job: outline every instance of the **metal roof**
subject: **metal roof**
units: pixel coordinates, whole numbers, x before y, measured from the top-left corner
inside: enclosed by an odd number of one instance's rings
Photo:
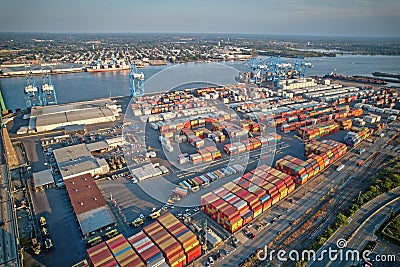
[[[90,143],[86,144],[87,149],[91,152],[96,151],[108,149],[109,147],[107,143],[108,142],[102,141],[97,141],[99,142]]]
[[[86,174],[78,176],[65,180],[64,182],[73,207],[75,214],[81,214],[91,210],[96,209],[100,207],[107,206],[106,200],[105,200],[93,178],[90,174]]]
[[[54,183],[54,180],[51,172],[49,169],[38,172],[34,173],[33,174],[34,186],[37,187],[43,186]]]
[[[76,175],[87,173],[99,168],[101,168],[101,164],[99,162],[90,152],[86,144],[76,144],[78,145],[69,146],[53,150],[54,155],[63,179],[67,179]]]

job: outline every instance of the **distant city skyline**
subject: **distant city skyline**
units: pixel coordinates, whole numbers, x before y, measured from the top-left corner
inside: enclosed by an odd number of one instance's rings
[[[0,32],[82,32],[105,33],[113,32],[152,33],[238,33],[261,34],[305,35],[393,37],[400,37],[400,0],[383,0],[379,1],[369,0],[285,0],[249,0],[213,1],[207,0],[199,1],[191,0],[183,1],[173,0],[165,1],[159,0],[145,1],[111,0],[102,1],[88,0],[83,1],[43,0],[30,1],[26,0],[0,0]]]

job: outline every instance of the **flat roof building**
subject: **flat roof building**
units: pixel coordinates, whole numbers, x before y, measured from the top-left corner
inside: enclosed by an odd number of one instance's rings
[[[44,190],[42,189],[53,187],[55,184],[55,180],[54,182],[53,176],[50,170],[49,169],[38,172],[34,173],[33,174],[33,180],[35,191]]]
[[[86,174],[90,174],[94,176],[104,174],[109,172],[109,166],[107,162],[103,159],[98,159],[93,156],[90,151],[86,144],[76,144],[78,145],[69,146],[53,150],[53,153],[61,174],[64,180],[80,175]]]
[[[93,178],[90,174],[83,174],[69,179],[64,182],[75,214],[78,220],[82,234],[85,235],[111,225],[115,223],[115,219],[105,200]]]
[[[74,125],[83,125],[101,123],[115,121],[120,114],[121,109],[114,100],[108,99],[99,99],[97,100],[71,103],[58,105],[44,106],[38,106],[32,107],[31,112],[29,126],[30,130],[40,132],[58,129],[63,129],[67,126]]]
[[[121,136],[117,136],[119,137],[109,138],[111,139],[106,139],[105,142],[107,142],[108,146],[112,148],[119,147],[117,146],[122,146],[123,144],[123,137]]]

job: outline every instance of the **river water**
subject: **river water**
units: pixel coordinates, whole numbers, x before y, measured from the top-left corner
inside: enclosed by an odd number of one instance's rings
[[[149,85],[151,80],[155,82],[149,86],[145,86],[145,92],[153,92],[163,90],[184,83],[191,81],[209,81],[212,83],[233,83],[237,70],[244,71],[248,69],[242,62],[224,62],[219,64],[211,63],[186,63],[179,66],[174,65],[160,66],[149,66],[141,70],[144,74]],[[129,84],[128,71],[118,71],[116,72],[90,73],[76,73],[55,75],[51,77],[52,81],[55,86],[58,100],[59,103],[64,103],[87,100],[104,97],[129,95]],[[315,75],[322,76],[331,71],[346,75],[370,75],[373,71],[391,72],[400,72],[400,56],[374,56],[352,55],[337,55],[337,57],[330,57],[310,58],[305,61],[312,62],[313,68],[307,70],[307,75]],[[0,84],[5,101],[8,109],[23,108],[25,107],[24,95],[25,77],[17,77],[15,78],[4,78],[0,80]],[[41,77],[35,76],[36,84],[41,85]],[[155,73],[159,74],[151,78]],[[164,70],[171,66],[168,70]]]

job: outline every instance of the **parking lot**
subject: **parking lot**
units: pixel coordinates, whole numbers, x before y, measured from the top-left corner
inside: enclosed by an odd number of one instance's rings
[[[34,205],[34,209],[38,219],[41,216],[45,217],[48,225],[48,229],[54,248],[49,251],[44,251],[39,255],[34,255],[34,258],[39,262],[47,266],[70,266],[77,262],[77,261],[86,257],[85,244],[82,238],[78,223],[69,200],[66,190],[64,189],[51,188],[44,191],[35,192],[31,190],[32,194],[32,198]]]

